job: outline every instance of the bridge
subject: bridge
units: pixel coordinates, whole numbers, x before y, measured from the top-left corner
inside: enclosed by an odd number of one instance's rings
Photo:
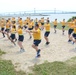
[[[33,9],[35,10],[27,11],[23,11],[13,12],[9,12],[1,13],[0,16],[4,16],[8,17],[15,16],[15,17],[22,16],[49,16],[51,14],[76,14],[76,12],[69,12],[68,10],[68,12],[54,9],[55,10],[39,10]]]

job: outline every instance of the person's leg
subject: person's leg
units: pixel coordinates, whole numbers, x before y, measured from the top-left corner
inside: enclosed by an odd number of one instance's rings
[[[16,45],[12,38],[8,39],[15,45]]]
[[[38,46],[34,46],[36,45],[34,43],[32,46],[37,52],[38,50]]]
[[[38,47],[38,46],[41,41],[39,40],[34,40],[34,44],[32,46],[36,51],[37,52],[37,56],[35,57],[40,57],[40,51],[41,51]]]
[[[18,46],[19,44],[20,49],[24,49],[24,48],[21,41],[18,41]]]
[[[54,30],[55,32],[53,33],[56,33],[56,26],[54,26]]]
[[[51,32],[45,32],[44,37],[46,41],[46,45],[48,45],[50,43],[48,37],[50,33]]]

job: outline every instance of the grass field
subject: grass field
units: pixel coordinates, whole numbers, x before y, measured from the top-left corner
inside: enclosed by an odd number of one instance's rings
[[[51,62],[46,61],[42,64],[38,65],[34,65],[34,66],[29,69],[31,69],[33,73],[26,74],[25,72],[21,71],[17,72],[16,70],[15,72],[14,66],[10,60],[6,61],[8,60],[4,60],[0,59],[0,75],[76,75],[76,57],[74,57],[64,62],[62,62],[56,61],[51,63]],[[0,49],[0,58],[2,54],[5,54],[5,52],[2,52]]]

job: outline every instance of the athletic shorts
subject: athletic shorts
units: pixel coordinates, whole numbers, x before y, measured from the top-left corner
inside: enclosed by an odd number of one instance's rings
[[[23,42],[24,38],[24,36],[23,35],[19,35],[18,40],[19,41]]]
[[[34,45],[37,46],[41,43],[41,40],[34,40]]]
[[[44,23],[41,23],[41,25],[44,25]]]
[[[54,28],[58,27],[56,26],[58,25],[54,25]]]
[[[72,37],[73,36],[76,40],[76,33],[73,33]]]
[[[33,30],[34,26],[32,26],[32,28]]]
[[[48,37],[50,33],[51,32],[45,32],[44,36]]]
[[[65,27],[66,26],[62,26],[63,30]]]
[[[8,29],[4,30],[8,33],[9,33],[10,29]]]
[[[4,28],[1,28],[1,31],[4,31]]]
[[[27,27],[28,26],[24,26],[25,30]]]
[[[11,34],[10,38],[13,40],[15,39],[15,34]]]
[[[28,28],[28,30],[32,30],[34,28]]]
[[[68,32],[69,36],[73,31],[74,29],[69,29]]]

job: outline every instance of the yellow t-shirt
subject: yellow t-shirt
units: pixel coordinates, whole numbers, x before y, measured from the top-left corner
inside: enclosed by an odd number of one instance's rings
[[[41,30],[39,29],[35,30],[38,32],[34,33],[33,32],[33,36],[34,40],[41,40]]]
[[[39,27],[41,27],[41,23],[39,21],[38,23]]]
[[[76,34],[76,27],[75,27],[73,32]]]
[[[23,25],[24,23],[24,26],[27,25],[27,21],[24,21]]]
[[[6,29],[10,29],[10,25],[8,21],[6,24]]]
[[[20,19],[19,24],[22,28],[23,24],[23,21],[21,20]]]
[[[63,25],[61,26],[65,26],[66,24],[66,22],[64,21],[60,23]]]
[[[74,22],[69,22],[68,24],[69,28],[70,28],[74,29],[72,27],[74,26]]]
[[[12,35],[13,33],[14,35],[16,31],[13,27],[11,30]]]
[[[31,21],[28,25],[28,28],[32,28],[33,24]]]
[[[57,25],[57,21],[54,21],[53,24],[56,25]]]
[[[21,28],[17,30],[18,34],[19,35],[23,35],[23,32]]]
[[[46,32],[50,32],[50,24],[46,24],[44,25]]]
[[[2,23],[0,24],[1,28],[4,28],[5,27],[4,23]]]

